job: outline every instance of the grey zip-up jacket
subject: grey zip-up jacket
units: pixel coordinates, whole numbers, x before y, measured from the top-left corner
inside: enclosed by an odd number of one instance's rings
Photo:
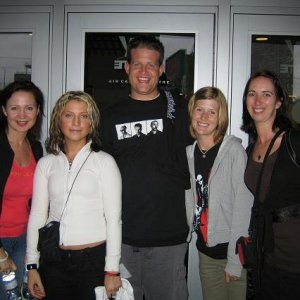
[[[207,245],[211,247],[221,243],[229,242],[225,272],[232,274],[230,275],[240,276],[242,268],[238,257],[235,253],[236,240],[241,236],[247,236],[253,200],[253,196],[244,183],[244,173],[246,166],[247,156],[240,139],[232,135],[225,136],[219,150],[210,173],[208,185],[208,229],[207,234],[208,240]],[[190,229],[188,240],[189,242],[193,228],[193,221],[196,205],[196,186],[194,162],[194,150],[197,145],[197,140],[193,145],[187,146],[186,150],[189,167],[191,184],[191,189],[186,191],[186,200],[187,218]]]

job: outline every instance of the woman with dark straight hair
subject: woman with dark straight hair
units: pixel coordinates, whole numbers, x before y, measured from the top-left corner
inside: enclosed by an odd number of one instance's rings
[[[15,81],[6,86],[0,93],[0,157],[1,161],[0,174],[0,273],[8,273],[11,271],[16,271],[16,278],[20,289],[23,281],[24,269],[24,261],[26,245],[26,236],[27,226],[30,208],[30,201],[32,196],[33,176],[37,161],[43,154],[43,149],[39,141],[41,125],[43,114],[44,97],[41,91],[35,84],[30,81]],[[1,299],[6,299],[5,291],[2,291],[2,295]],[[1,284],[2,279],[0,274]]]
[[[255,299],[281,300],[300,299],[300,245],[299,241],[300,231],[300,133],[292,129],[291,123],[287,116],[288,96],[286,91],[278,76],[271,71],[265,70],[256,73],[251,76],[246,84],[243,96],[243,124],[241,128],[250,135],[253,141],[248,148],[248,162],[245,174],[245,181],[248,187],[255,196],[255,201],[252,213],[253,226],[251,228],[255,245],[255,262],[252,272],[252,282],[254,286]]]

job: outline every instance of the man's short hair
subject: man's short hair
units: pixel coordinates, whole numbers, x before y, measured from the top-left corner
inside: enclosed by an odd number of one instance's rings
[[[130,63],[132,58],[131,55],[131,50],[133,49],[144,48],[152,50],[159,52],[159,64],[160,66],[163,62],[164,58],[164,47],[160,40],[150,35],[140,35],[131,39],[128,44],[127,49],[127,62]]]

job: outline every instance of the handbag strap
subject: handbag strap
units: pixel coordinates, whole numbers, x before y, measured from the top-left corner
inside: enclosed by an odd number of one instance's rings
[[[261,187],[262,179],[263,172],[269,155],[275,142],[278,137],[283,131],[281,128],[280,130],[276,132],[269,145],[265,155],[264,158],[260,172],[257,180],[256,191],[254,196],[254,200],[252,208],[252,212],[248,231],[250,236],[252,235],[254,227],[254,223],[255,215],[254,213],[259,204],[259,195]],[[253,148],[252,146],[251,153],[249,153],[249,157],[251,155]]]
[[[59,223],[60,222],[65,211],[67,204],[69,200],[70,195],[73,188],[75,182],[79,174],[85,163],[89,157],[92,151],[91,150],[80,167],[73,181],[67,197],[67,199],[64,205],[61,215],[59,219]]]
[[[286,147],[290,157],[295,166],[299,169],[300,169],[300,166],[297,160],[296,152],[295,151],[292,145],[291,138],[291,128],[285,136]]]

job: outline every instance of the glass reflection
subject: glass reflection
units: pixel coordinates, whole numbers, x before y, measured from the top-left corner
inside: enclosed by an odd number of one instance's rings
[[[0,89],[2,89],[11,82],[15,80],[30,80],[31,78],[32,47],[32,33],[0,33]]]
[[[259,35],[252,35],[251,73],[264,69],[268,69],[279,74],[281,79],[286,86],[289,94],[291,98],[291,102],[289,112],[290,117],[296,128],[299,128],[300,120],[300,37],[298,36]]]
[[[129,86],[127,76],[124,70],[124,65],[126,61],[126,50],[128,41],[134,36],[141,33],[86,33],[85,38],[85,70],[84,87],[85,91],[91,94],[102,107],[120,99],[129,93]],[[193,93],[194,87],[194,56],[195,34],[186,33],[184,34],[165,34],[152,33],[161,40],[165,48],[165,73],[161,76],[159,84],[162,87],[167,86],[168,88],[175,89],[184,97],[188,97]]]

